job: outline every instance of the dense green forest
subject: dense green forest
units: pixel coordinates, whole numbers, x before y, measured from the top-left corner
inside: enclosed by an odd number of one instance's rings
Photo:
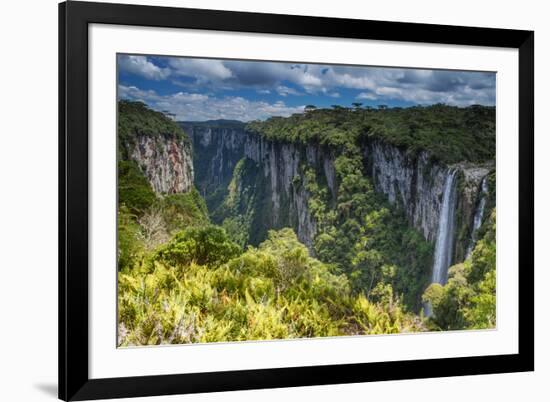
[[[387,108],[383,106],[378,108],[363,107],[347,108],[336,106],[331,109],[317,109],[311,106],[303,114],[295,114],[288,118],[274,117],[265,121],[256,121],[248,124],[248,129],[255,131],[270,139],[307,143],[312,141],[332,147],[342,147],[363,142],[367,138],[381,140],[403,148],[410,152],[426,151],[433,157],[447,164],[464,161],[477,162],[485,162],[495,158],[495,108],[477,105],[463,108],[438,104],[430,106],[419,106],[404,108]]]
[[[361,146],[368,137],[386,141],[412,152],[425,151],[444,164],[460,161],[479,162],[494,159],[494,108],[479,107],[459,108],[440,105],[428,107],[367,109],[359,108],[308,109],[305,113],[248,124],[246,130],[270,140],[303,143],[316,142],[332,149],[338,186],[337,194],[331,194],[323,175],[304,164],[294,186],[305,186],[309,195],[308,207],[319,228],[311,251],[301,244],[292,228],[269,228],[265,216],[269,213],[258,167],[245,157],[236,166],[225,197],[215,210],[208,211],[203,198],[195,188],[186,193],[158,194],[154,192],[138,163],[130,159],[127,151],[138,135],[162,136],[185,138],[185,134],[177,124],[141,103],[121,101],[119,105],[118,220],[118,283],[119,345],[152,345],[166,343],[208,342],[410,332],[419,331],[494,327],[496,320],[495,209],[487,211],[472,256],[451,268],[447,285],[430,284],[433,248],[418,231],[410,226],[401,210],[390,205],[384,196],[376,191],[363,163]],[[434,315],[424,318],[422,304],[430,302]]]
[[[118,111],[117,136],[118,142],[119,160],[127,160],[128,156],[127,152],[129,147],[135,144],[136,136],[141,135],[154,137],[159,136],[170,137],[189,142],[189,138],[180,127],[160,112],[152,110],[143,103],[124,100],[118,101]]]
[[[304,167],[300,185],[305,185],[309,194],[308,206],[317,224],[319,232],[314,241],[315,256],[325,263],[331,265],[336,272],[346,274],[354,291],[362,291],[373,301],[386,297],[399,298],[408,310],[415,311],[420,307],[422,293],[429,282],[432,248],[417,231],[408,226],[402,211],[392,208],[382,195],[375,192],[371,181],[362,171],[359,148],[350,146],[335,162],[339,182],[338,195],[333,198],[321,174],[310,168]],[[269,229],[270,204],[264,201],[270,196],[259,182],[265,181],[263,175],[250,159],[242,159],[235,168],[233,180],[229,185],[229,192],[224,202],[212,217],[223,226],[233,240],[242,246],[261,243]]]

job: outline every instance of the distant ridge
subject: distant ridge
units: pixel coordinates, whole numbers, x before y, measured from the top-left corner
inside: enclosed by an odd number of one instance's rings
[[[185,125],[202,126],[215,128],[213,127],[236,128],[242,128],[247,124],[244,122],[236,120],[224,119],[216,119],[218,120],[196,121],[180,121],[176,122],[181,125],[179,126]]]

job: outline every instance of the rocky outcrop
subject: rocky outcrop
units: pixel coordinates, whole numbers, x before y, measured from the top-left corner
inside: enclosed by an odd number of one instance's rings
[[[479,165],[464,163],[456,165],[460,172],[459,182],[457,188],[460,196],[457,200],[456,213],[457,228],[456,229],[456,239],[454,251],[454,262],[461,261],[465,259],[468,255],[468,250],[471,246],[472,239],[476,237],[476,232],[484,219],[489,215],[490,209],[480,205],[487,203],[487,190],[482,183],[487,183],[487,179],[490,173],[494,168],[493,164]],[[482,207],[481,216],[477,216],[478,221],[476,225],[476,215]],[[491,208],[495,205],[491,202]]]
[[[314,168],[318,176],[323,178],[333,198],[338,194],[338,183],[334,166],[334,156],[328,149],[316,144],[298,144],[268,140],[258,134],[247,132],[243,126],[222,127],[218,124],[209,125],[202,123],[198,126],[182,123],[183,128],[191,135],[197,157],[195,161],[196,183],[205,197],[221,188],[225,191],[231,179],[234,167],[243,156],[254,162],[255,174],[262,174],[265,187],[262,192],[270,204],[262,207],[270,212],[262,218],[269,221],[264,226],[274,228],[289,226],[294,228],[299,239],[311,249],[318,229],[308,206],[309,197],[304,168]],[[446,180],[451,170],[456,170],[455,190],[456,196],[452,207],[456,210],[451,254],[453,263],[464,258],[472,233],[482,180],[490,171],[491,165],[478,166],[465,163],[449,166],[436,162],[425,152],[409,152],[398,147],[379,141],[371,141],[363,144],[364,170],[372,179],[376,190],[384,194],[392,205],[403,210],[411,226],[417,228],[429,242],[435,245],[437,239]]]
[[[364,148],[365,165],[372,178],[376,190],[385,194],[389,202],[403,209],[411,225],[419,229],[428,241],[434,242],[437,235],[440,211],[446,176],[447,168],[431,162],[428,153],[422,152],[417,155],[405,153],[396,147],[379,142],[373,142]]]
[[[433,161],[426,152],[410,153],[394,146],[377,141],[367,144],[364,148],[365,165],[373,180],[376,190],[385,194],[390,203],[403,209],[411,225],[418,229],[428,241],[435,243],[437,237],[446,179],[451,169],[457,169],[457,194],[455,204],[455,233],[452,252],[453,262],[464,259],[466,243],[473,229],[476,206],[479,201],[478,197],[482,180],[490,171],[491,165],[475,165],[464,163],[449,166]]]
[[[186,192],[192,188],[194,179],[194,174],[191,147],[188,140],[164,136],[146,136],[137,136],[134,144],[127,145],[129,149],[128,153],[130,158],[137,162],[156,193],[179,193]]]
[[[271,220],[271,225],[275,228],[289,226],[294,228],[300,241],[313,251],[313,241],[317,233],[317,225],[309,209],[308,203],[310,196],[307,190],[307,179],[304,174],[304,168],[312,168],[324,175],[328,187],[332,194],[336,195],[336,178],[333,159],[330,153],[321,147],[313,145],[300,145],[288,143],[269,141],[256,134],[248,134],[245,144],[244,155],[255,162],[268,184],[267,192],[270,198],[271,206],[271,216],[265,218]]]
[[[309,197],[304,181],[303,170],[306,165],[324,173],[329,190],[335,195],[337,186],[332,155],[319,147],[310,145],[304,146],[266,140],[261,136],[245,131],[244,124],[240,126],[233,122],[230,127],[221,127],[217,121],[197,124],[183,122],[179,125],[189,134],[193,143],[195,175],[195,183],[200,192],[205,196],[210,212],[215,211],[221,204],[233,175],[234,168],[243,157],[255,163],[247,165],[251,171],[247,173],[249,183],[254,182],[257,188],[252,191],[262,195],[263,200],[256,198],[256,202],[268,201],[269,205],[261,205],[262,211],[269,211],[258,218],[262,222],[254,222],[263,232],[270,228],[294,227],[300,241],[312,250],[313,240],[317,232],[317,226],[309,211],[308,204]],[[250,175],[261,175],[261,180],[250,179]],[[265,233],[256,235],[257,239],[265,238]]]
[[[193,145],[193,151],[198,157],[193,160],[195,171],[195,183],[200,192],[206,199],[208,204],[210,196],[217,191],[225,192],[233,174],[233,171],[237,163],[244,155],[244,146],[247,136],[244,130],[244,124],[233,123],[235,127],[220,127],[216,124],[208,125],[204,123],[198,124],[182,122],[179,124],[189,136]],[[217,200],[219,203],[219,196]]]

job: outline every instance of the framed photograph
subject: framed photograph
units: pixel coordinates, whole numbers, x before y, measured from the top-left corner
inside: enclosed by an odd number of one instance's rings
[[[534,370],[534,259],[533,244],[534,32],[527,31],[81,2],[73,1],[59,4],[59,397],[65,401],[527,371]]]

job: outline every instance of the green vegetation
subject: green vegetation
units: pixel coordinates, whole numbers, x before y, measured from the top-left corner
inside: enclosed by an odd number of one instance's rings
[[[134,144],[137,136],[149,136],[153,137],[158,136],[174,137],[184,141],[190,142],[189,138],[177,124],[165,116],[163,113],[152,110],[148,106],[141,102],[122,100],[118,102],[118,128],[117,132],[119,155],[119,159],[128,159],[127,151],[130,144]]]
[[[484,234],[476,246],[470,258],[463,262],[454,266],[449,269],[449,279],[447,285],[432,284],[426,291],[423,297],[424,301],[431,303],[433,312],[430,322],[435,329],[447,330],[456,329],[470,329],[493,328],[496,324],[496,213],[494,209],[489,218],[485,223],[483,228]]]
[[[182,193],[165,195],[157,201],[156,206],[161,210],[167,226],[167,230],[172,233],[176,232],[185,227],[200,225],[208,223],[208,211],[205,202],[196,189],[194,187],[186,193]]]
[[[336,197],[332,198],[322,175],[309,168],[305,172],[305,186],[310,195],[308,203],[318,225],[318,234],[315,239],[314,246],[316,254],[322,261],[335,265],[339,271],[347,273],[351,279],[353,287],[357,292],[365,292],[367,296],[376,300],[380,292],[400,298],[409,310],[419,312],[421,304],[421,294],[428,284],[432,257],[432,248],[417,231],[410,227],[402,211],[392,208],[382,195],[375,192],[370,178],[365,175],[359,147],[348,143],[343,152],[335,159],[335,168],[339,184]]]
[[[119,153],[118,170],[118,266],[120,270],[131,267],[159,245],[165,243],[176,233],[184,228],[207,224],[209,221],[207,208],[203,199],[194,188],[186,193],[160,195],[155,193],[140,167],[136,162],[128,158],[128,149],[138,135],[175,135],[183,141],[186,136],[182,129],[161,113],[153,111],[140,102],[120,101],[118,135],[123,144],[119,147],[125,151]]]
[[[236,165],[228,188],[219,193],[207,194],[212,207],[210,217],[206,203],[196,189],[183,193],[164,195],[154,193],[140,166],[129,158],[128,149],[138,135],[166,135],[186,139],[184,132],[162,114],[151,110],[141,103],[121,101],[119,105],[119,133],[120,149],[118,169],[118,342],[119,346],[298,338],[345,335],[382,334],[435,330],[494,327],[496,319],[495,211],[488,213],[478,234],[478,242],[470,258],[451,268],[446,286],[429,285],[433,248],[418,232],[410,227],[403,211],[391,206],[382,195],[376,192],[363,161],[362,146],[370,138],[388,141],[414,152],[424,148],[437,158],[447,162],[459,160],[484,161],[494,157],[494,108],[474,107],[462,109],[439,105],[406,109],[362,109],[358,102],[353,108],[317,109],[311,104],[306,113],[285,119],[274,118],[262,123],[252,122],[247,126],[269,139],[302,143],[316,142],[334,158],[336,185],[330,190],[324,171],[305,162],[299,167],[300,174],[291,180],[294,193],[307,194],[308,209],[315,221],[317,232],[309,251],[288,226],[296,226],[285,195],[281,195],[279,215],[286,224],[276,228],[271,225],[273,212],[270,189],[263,172],[254,161],[244,157]],[[434,314],[426,320],[420,312],[423,302],[430,302]],[[489,179],[489,197],[494,197],[495,179],[493,173]],[[445,130],[445,141],[435,133]],[[488,138],[491,127],[493,123],[492,142]],[[494,200],[486,204],[494,209]]]
[[[375,191],[370,177],[366,174],[360,144],[348,140],[341,148],[331,148],[335,158],[334,164],[337,178],[337,187],[334,195],[329,188],[323,170],[304,163],[300,167],[301,174],[292,180],[294,194],[305,190],[308,208],[316,223],[317,234],[313,241],[313,251],[318,259],[334,267],[335,271],[348,274],[354,293],[364,293],[373,300],[378,300],[379,293],[400,299],[407,310],[417,312],[421,310],[421,295],[428,285],[432,258],[432,246],[415,230],[410,227],[403,212],[390,206],[384,196]],[[278,223],[274,226],[270,184],[265,179],[262,169],[250,159],[244,157],[235,167],[233,179],[229,185],[227,197],[211,216],[215,222],[222,222],[232,239],[242,246],[247,244],[256,245],[265,240],[269,229],[287,226],[296,226],[296,216],[291,213],[286,193],[279,193]]]
[[[120,160],[118,163],[118,197],[119,205],[124,205],[135,213],[139,213],[148,209],[155,202],[156,196],[147,179],[143,174],[136,162],[127,160]]]
[[[213,226],[182,231],[170,242],[119,274],[119,346],[176,343],[279,339],[362,334],[397,333],[424,330],[422,323],[416,316],[403,312],[398,300],[371,302],[363,295],[352,295],[347,277],[331,272],[330,267],[309,256],[307,249],[299,242],[291,229],[270,232],[267,240],[257,248],[250,247],[244,252],[227,237],[224,230]]]
[[[304,185],[309,195],[308,206],[317,223],[318,234],[314,242],[315,255],[322,261],[347,274],[355,291],[365,293],[370,300],[378,300],[381,294],[392,294],[401,300],[407,309],[417,312],[421,309],[422,295],[429,283],[433,249],[416,230],[410,228],[403,213],[390,206],[384,197],[374,191],[373,184],[363,160],[362,150],[368,141],[378,140],[398,146],[408,153],[428,152],[433,159],[448,164],[465,161],[484,162],[495,159],[495,107],[474,106],[463,108],[441,105],[402,108],[388,108],[382,105],[377,109],[363,108],[356,102],[352,109],[336,106],[331,109],[318,109],[309,104],[306,112],[286,118],[275,117],[263,122],[250,122],[246,128],[270,140],[302,144],[315,143],[329,150],[335,157],[334,165],[338,183],[336,195],[332,194],[327,185],[323,172],[308,166],[302,166],[302,174],[298,184]],[[494,207],[494,173],[490,178],[489,208]],[[253,225],[254,230],[258,230],[259,225]]]
[[[483,162],[495,159],[495,108],[476,105],[465,108],[456,107],[439,104],[425,107],[419,106],[404,108],[391,108],[381,107],[377,109],[355,107],[351,109],[340,107],[329,109],[308,108],[307,113],[296,114],[288,118],[277,117],[271,118],[264,122],[252,122],[247,125],[248,129],[274,140],[305,143],[313,142],[333,147],[342,147],[349,143],[358,143],[370,139],[378,139],[403,148],[409,152],[428,151],[431,156],[440,161],[450,164],[462,161]]]
[[[168,243],[162,246],[156,251],[155,258],[169,265],[174,266],[190,265],[191,263],[195,263],[199,265],[218,265],[226,263],[229,259],[236,256],[241,249],[238,245],[229,240],[224,230],[216,225],[198,228],[196,227],[189,228],[179,233]]]
[[[218,128],[243,128],[246,124],[242,122],[237,120],[221,119],[216,120],[198,121],[189,121],[181,122],[183,125],[190,124],[197,127]]]
[[[118,224],[118,247],[119,253],[118,262],[119,270],[133,266],[134,262],[143,259],[148,252],[154,249],[159,245],[166,242],[176,233],[185,228],[200,226],[208,224],[209,220],[205,203],[196,190],[192,188],[190,192],[161,196],[157,196],[153,193],[155,197],[146,209],[142,209],[142,203],[134,204],[131,199],[119,197]]]
[[[247,245],[257,245],[266,239],[267,233],[271,226],[271,208],[270,195],[262,173],[254,162],[247,158],[243,158],[236,164],[231,182],[228,187],[227,195],[223,202],[212,214],[212,219],[216,222],[220,222],[233,240],[243,247]]]

